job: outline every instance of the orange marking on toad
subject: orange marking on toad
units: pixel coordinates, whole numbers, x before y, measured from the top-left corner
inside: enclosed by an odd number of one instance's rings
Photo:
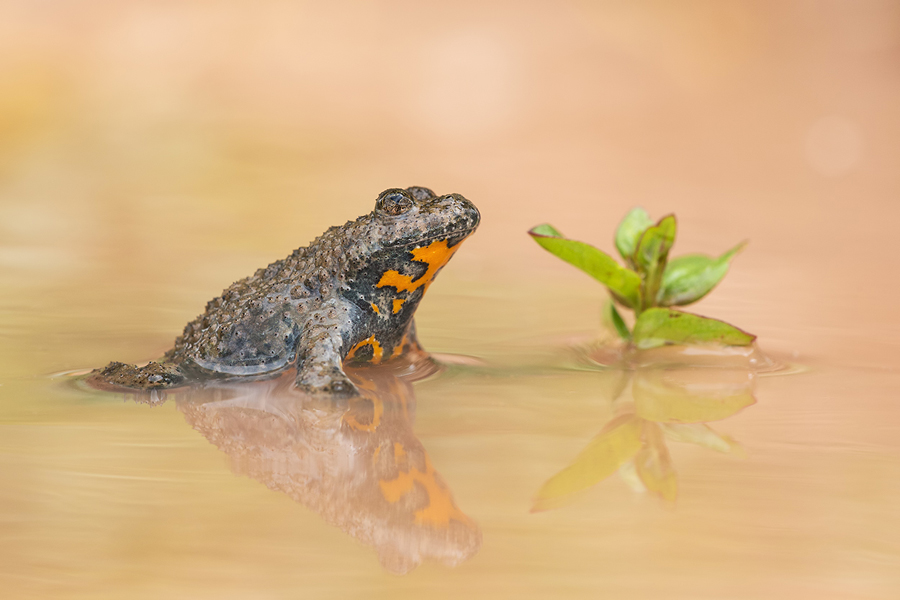
[[[358,350],[368,345],[371,345],[373,349],[373,355],[371,361],[374,365],[380,363],[383,353],[383,348],[374,335],[359,342],[351,348],[346,357],[348,360],[353,358]]]
[[[394,314],[398,313],[401,309],[402,306],[405,301],[404,299],[394,299],[392,303],[393,305],[393,309],[392,307],[393,314]]]
[[[380,310],[378,306],[374,303],[370,303],[370,305],[373,310],[376,314],[380,314]]]
[[[416,248],[411,251],[414,261],[423,262],[428,265],[426,272],[414,281],[410,276],[401,274],[395,270],[388,270],[382,276],[376,287],[392,286],[399,292],[412,292],[423,286],[427,290],[438,271],[445,265],[459,248],[460,244],[456,244],[453,248],[448,248],[448,243],[446,239],[433,242],[427,246]]]
[[[400,341],[394,348],[390,357],[392,359],[397,357],[401,355],[407,343],[407,339],[408,333],[404,334]]]

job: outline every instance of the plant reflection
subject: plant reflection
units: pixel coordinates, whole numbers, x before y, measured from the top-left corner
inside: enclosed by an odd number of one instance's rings
[[[402,575],[429,558],[454,567],[474,555],[482,545],[480,528],[456,506],[448,486],[434,468],[424,448],[411,429],[416,404],[411,381],[429,373],[408,365],[348,369],[348,373],[363,395],[343,401],[309,398],[295,389],[291,372],[275,380],[235,383],[214,383],[168,392],[189,424],[230,457],[234,472],[246,475],[312,509],[328,522],[375,549],[384,568]],[[167,398],[148,394],[135,400],[159,404]]]
[[[727,418],[756,402],[754,395],[756,371],[748,366],[702,367],[650,362],[630,369],[620,367],[618,384],[612,393],[615,415],[570,465],[549,479],[538,491],[532,510],[541,511],[559,507],[574,499],[578,493],[600,482],[617,472],[635,489],[648,492],[670,502],[674,502],[678,494],[677,476],[667,442],[690,443],[723,453],[743,455],[743,448],[730,437],[717,432],[706,423]]]

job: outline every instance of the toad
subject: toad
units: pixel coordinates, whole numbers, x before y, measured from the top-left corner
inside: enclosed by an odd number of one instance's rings
[[[205,312],[189,323],[162,360],[139,367],[114,361],[91,375],[100,386],[136,389],[162,389],[213,377],[270,376],[296,365],[295,385],[306,393],[345,396],[356,395],[357,389],[341,368],[344,360],[377,364],[400,356],[412,349],[419,349],[413,317],[418,304],[439,271],[480,223],[480,214],[474,205],[459,194],[436,195],[425,187],[389,189],[379,194],[373,211],[341,226],[332,227],[308,245],[231,285],[207,304]]]

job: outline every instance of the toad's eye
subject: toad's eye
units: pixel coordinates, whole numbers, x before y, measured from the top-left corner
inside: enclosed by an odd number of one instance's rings
[[[403,214],[413,207],[414,203],[413,199],[408,191],[397,189],[391,189],[382,193],[376,201],[376,209],[381,212],[388,215],[395,216]]]

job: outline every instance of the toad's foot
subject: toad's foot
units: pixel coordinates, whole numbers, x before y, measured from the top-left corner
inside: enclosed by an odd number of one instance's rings
[[[119,388],[142,389],[159,389],[180,386],[184,381],[184,376],[175,365],[165,362],[151,362],[144,366],[140,367],[119,362],[111,362],[105,368],[92,371],[91,379],[103,385]]]
[[[326,395],[344,398],[359,395],[357,388],[340,368],[336,367],[321,365],[321,369],[304,366],[298,373],[296,385],[300,390],[313,395]]]

